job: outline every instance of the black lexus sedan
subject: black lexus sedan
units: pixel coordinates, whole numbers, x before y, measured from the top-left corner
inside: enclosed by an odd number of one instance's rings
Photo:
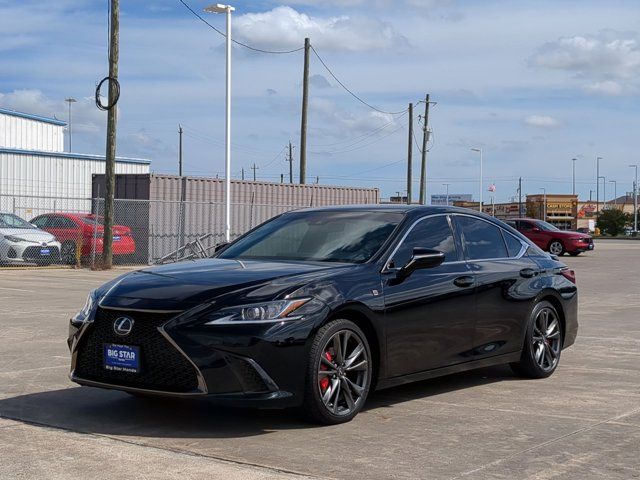
[[[221,402],[266,407],[301,407],[313,420],[330,425],[350,420],[361,410],[370,391],[489,365],[510,364],[516,373],[531,378],[546,378],[556,370],[562,350],[574,343],[577,333],[577,291],[574,272],[509,226],[489,216],[458,208],[377,205],[317,208],[286,213],[270,220],[218,250],[213,258],[153,267],[127,273],[91,292],[83,309],[71,319],[68,344],[72,353],[71,379],[81,385],[122,390],[138,396],[208,396]]]

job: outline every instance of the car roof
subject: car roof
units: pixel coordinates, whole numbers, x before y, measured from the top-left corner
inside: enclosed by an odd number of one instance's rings
[[[460,207],[444,206],[409,205],[403,204],[357,204],[353,205],[333,205],[318,207],[313,207],[294,210],[295,212],[350,211],[369,211],[413,213],[423,214],[446,213],[458,213],[475,214],[479,216],[487,216],[475,210]]]

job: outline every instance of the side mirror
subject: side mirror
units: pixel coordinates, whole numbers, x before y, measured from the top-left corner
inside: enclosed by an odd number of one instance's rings
[[[445,258],[445,253],[436,250],[420,247],[414,247],[412,255],[408,263],[400,269],[399,274],[402,278],[405,278],[412,274],[415,270],[422,269],[433,268],[442,264]]]

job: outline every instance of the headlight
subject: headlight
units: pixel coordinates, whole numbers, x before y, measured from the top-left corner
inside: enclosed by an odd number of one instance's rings
[[[9,241],[15,243],[26,242],[29,240],[22,239],[22,238],[11,235],[8,235],[4,236],[4,238]]]
[[[77,326],[87,323],[91,321],[91,315],[93,311],[97,304],[97,298],[96,291],[94,290],[89,293],[85,304],[82,309],[71,319],[71,323]]]
[[[295,299],[280,300],[255,304],[236,306],[222,309],[208,314],[204,317],[206,325],[253,323],[285,321],[295,320],[300,318],[304,315],[317,311],[324,307],[324,303],[316,299],[306,298],[299,298]]]

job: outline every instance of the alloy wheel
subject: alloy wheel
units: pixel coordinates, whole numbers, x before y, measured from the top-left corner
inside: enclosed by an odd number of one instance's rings
[[[322,350],[317,370],[317,383],[321,399],[324,406],[330,413],[340,416],[348,415],[360,406],[367,386],[369,371],[369,360],[366,347],[359,335],[350,330],[340,330],[329,339]]]
[[[561,343],[560,324],[556,314],[551,308],[545,307],[538,312],[533,325],[532,348],[534,359],[539,367],[543,370],[548,372],[554,369],[558,363],[561,347]]]
[[[61,245],[61,258],[63,263],[69,265],[76,263],[76,245],[72,242],[66,242]]]
[[[562,243],[558,241],[555,241],[550,244],[549,249],[550,253],[554,255],[561,255],[563,251],[563,247]]]

